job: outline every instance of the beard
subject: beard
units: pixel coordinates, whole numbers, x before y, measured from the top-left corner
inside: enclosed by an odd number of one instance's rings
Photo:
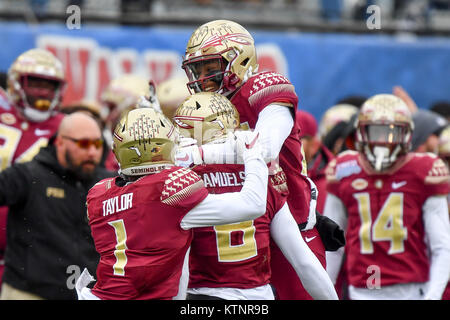
[[[86,181],[90,180],[95,177],[94,176],[95,169],[98,165],[98,163],[93,160],[90,160],[84,161],[77,165],[74,160],[72,156],[69,152],[65,152],[65,157],[67,164],[67,169],[78,179],[82,181]],[[95,167],[92,168],[88,168],[84,166],[87,164],[91,164]]]

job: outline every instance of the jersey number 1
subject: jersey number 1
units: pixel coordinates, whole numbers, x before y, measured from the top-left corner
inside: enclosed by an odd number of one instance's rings
[[[114,275],[125,276],[125,271],[124,269],[127,262],[127,258],[125,250],[127,249],[126,243],[127,235],[123,219],[118,219],[120,220],[115,220],[107,223],[114,228],[116,237],[116,244],[114,254],[116,258],[115,264],[113,265]]]

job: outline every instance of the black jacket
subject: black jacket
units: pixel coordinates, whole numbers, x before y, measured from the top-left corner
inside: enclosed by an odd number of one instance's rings
[[[95,178],[90,181],[80,181],[58,164],[54,145],[51,144],[41,150],[32,161],[20,164],[15,164],[0,173],[0,205],[9,205],[9,210],[7,226],[7,245],[5,255],[5,266],[3,281],[18,289],[33,293],[47,299],[77,299],[74,287],[74,277],[86,267],[94,276],[99,258],[92,239],[86,213],[86,197],[89,189],[101,179],[117,175],[99,166],[96,171]]]

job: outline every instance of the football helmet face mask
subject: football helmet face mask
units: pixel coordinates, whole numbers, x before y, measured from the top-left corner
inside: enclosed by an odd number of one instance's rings
[[[414,127],[411,114],[406,104],[399,98],[390,94],[379,94],[368,99],[362,106],[355,124],[356,128],[356,147],[358,151],[362,153],[376,171],[382,171],[391,167],[397,160],[400,155],[403,155],[410,151],[412,134]]]
[[[229,132],[233,132],[240,126],[239,113],[232,103],[224,96],[220,94],[212,92],[200,92],[188,97],[180,106],[177,110],[173,118],[174,122],[180,129],[180,134],[185,137],[196,139],[199,144],[216,143],[224,142]]]
[[[187,85],[191,93],[206,91],[211,91],[223,94],[228,94],[234,91],[258,70],[256,51],[253,38],[247,30],[240,25],[234,22],[226,20],[216,20],[207,23],[197,28],[191,36],[188,42],[182,67],[185,71],[189,81]]]
[[[47,120],[59,106],[62,100],[62,95],[66,83],[64,77],[64,73],[62,63],[49,51],[42,49],[31,49],[21,54],[13,63],[8,71],[7,88],[13,103],[20,113],[27,119],[34,122],[41,122]]]
[[[178,130],[167,117],[152,108],[136,108],[122,116],[113,133],[113,151],[119,164],[121,174],[128,176],[140,176],[159,172],[170,166],[172,166],[174,162],[175,147],[178,142],[179,135]]]

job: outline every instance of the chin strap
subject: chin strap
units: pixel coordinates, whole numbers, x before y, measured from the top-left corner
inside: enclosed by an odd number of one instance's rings
[[[223,77],[223,88],[225,88],[228,92],[232,92],[236,90],[237,86],[236,86],[240,79],[239,78],[235,73],[232,73],[232,74],[228,76],[228,75]]]

